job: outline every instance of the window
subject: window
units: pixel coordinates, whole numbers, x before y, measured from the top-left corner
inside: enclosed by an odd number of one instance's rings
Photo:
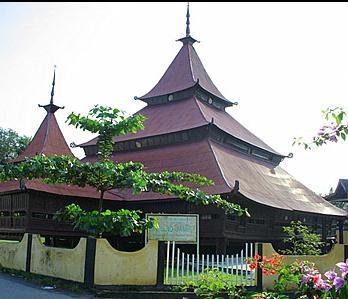
[[[236,149],[243,152],[248,153],[249,151],[249,147],[246,145],[242,144],[242,143],[237,141],[230,138],[227,138],[226,141],[227,144],[231,145]]]
[[[54,214],[47,213],[37,212],[33,212],[32,215],[33,218],[42,219],[52,219],[54,215]]]
[[[13,217],[21,217],[26,216],[26,211],[17,211],[13,212]]]

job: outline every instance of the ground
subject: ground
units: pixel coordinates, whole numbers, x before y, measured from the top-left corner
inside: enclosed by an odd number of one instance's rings
[[[58,299],[81,298],[96,298],[92,295],[88,294],[76,294],[62,290],[52,289],[48,286],[39,285],[31,283],[7,273],[0,273],[0,297],[3,299],[38,299],[43,298]]]

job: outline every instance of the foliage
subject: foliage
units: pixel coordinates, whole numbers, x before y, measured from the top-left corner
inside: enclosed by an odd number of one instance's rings
[[[145,230],[151,228],[158,228],[158,223],[156,218],[146,219],[140,216],[141,211],[132,211],[125,209],[114,211],[107,210],[103,212],[95,211],[90,211],[88,212],[81,209],[79,205],[73,204],[66,206],[64,211],[56,213],[54,219],[61,221],[70,222],[74,225],[74,229],[87,232],[89,234],[95,236],[101,236],[106,233],[123,237],[129,236],[133,233],[141,233]]]
[[[0,181],[18,179],[44,179],[45,183],[58,184],[76,185],[80,187],[90,186],[94,187],[100,192],[104,192],[107,190],[119,188],[131,188],[135,194],[145,191],[151,191],[159,193],[174,195],[179,198],[193,203],[205,205],[213,204],[224,209],[228,213],[238,213],[240,216],[248,212],[238,205],[223,199],[218,195],[208,195],[198,189],[194,190],[179,183],[180,182],[192,182],[201,185],[211,185],[212,181],[197,174],[177,172],[147,173],[143,169],[144,166],[140,163],[129,162],[125,163],[115,163],[110,160],[92,163],[86,162],[85,163],[73,157],[67,156],[46,156],[42,155],[29,158],[22,162],[14,165],[0,165]]]
[[[310,266],[306,265],[301,269],[303,274],[301,283],[300,288],[301,293],[310,299],[320,298],[323,299],[337,299],[348,298],[348,258],[345,262],[337,263],[336,265],[339,269],[340,273],[336,273],[334,270],[328,271],[324,274],[327,279],[323,279],[322,276],[317,269],[314,268],[314,263]]]
[[[218,298],[221,293],[226,293],[229,295],[234,295],[236,288],[230,274],[221,272],[219,269],[215,268],[210,269],[208,268],[201,273],[195,277],[195,279],[186,278],[181,284],[175,287],[176,290],[187,291],[192,288],[194,292],[198,297],[209,299]]]
[[[71,156],[49,156],[42,155],[29,158],[17,164],[0,165],[0,182],[8,180],[20,180],[43,179],[45,183],[75,185],[81,187],[92,186],[100,193],[99,211],[86,212],[73,205],[60,212],[56,219],[69,219],[74,222],[75,227],[100,236],[104,232],[110,232],[115,234],[128,235],[131,230],[135,232],[141,231],[149,225],[156,225],[153,221],[148,222],[141,220],[136,212],[123,210],[115,212],[107,211],[103,212],[103,198],[106,191],[119,188],[130,188],[135,194],[145,191],[151,191],[164,194],[173,195],[178,198],[197,204],[207,205],[212,204],[222,208],[228,213],[238,213],[238,215],[249,215],[246,209],[242,209],[238,204],[231,203],[217,195],[208,195],[198,189],[194,190],[180,183],[189,182],[199,185],[213,185],[212,181],[200,175],[181,172],[173,172],[151,173],[144,171],[143,164],[134,162],[118,163],[113,162],[110,158],[113,151],[113,136],[121,134],[134,133],[143,128],[144,117],[138,115],[127,118],[117,109],[95,105],[90,111],[86,117],[79,114],[71,113],[67,120],[70,125],[95,133],[99,133],[97,144],[100,161],[92,163],[88,162],[83,162]],[[121,217],[120,213],[125,213],[128,217]],[[125,226],[121,223],[123,220]]]
[[[281,263],[284,257],[284,256],[277,254],[273,254],[272,258],[266,257],[268,256],[261,256],[257,254],[253,257],[247,259],[247,263],[250,269],[253,270],[257,268],[258,267],[262,269],[262,273],[266,275],[274,275],[278,273]]]
[[[273,287],[274,292],[267,292],[259,293],[255,294],[256,298],[287,298],[289,297],[285,294],[290,286],[295,286],[299,287],[303,273],[302,272],[303,267],[309,263],[307,262],[297,261],[294,263],[287,265],[283,265],[282,263],[284,256],[277,254],[273,254],[272,258],[265,256],[256,255],[252,258],[248,259],[247,261],[249,268],[253,270],[259,267],[262,269],[262,273],[267,276],[272,275],[278,275]],[[252,295],[251,298],[255,298]]]
[[[279,268],[278,275],[277,279],[274,284],[274,288],[275,292],[282,294],[283,294],[291,287],[296,286],[294,287],[299,287],[301,282],[302,274],[302,270],[305,265],[309,265],[309,262],[305,261],[298,261],[298,260],[295,262],[287,265],[283,265]]]
[[[31,138],[26,136],[22,136],[18,135],[18,133],[11,129],[8,129],[0,128],[0,164],[3,164],[7,162],[16,158],[26,147],[30,142]]]
[[[311,141],[304,141],[302,137],[294,138],[293,145],[298,144],[296,145],[302,146],[306,149],[311,149],[311,145],[321,146],[330,142],[338,142],[340,139],[344,141],[346,140],[348,133],[348,126],[347,111],[340,107],[334,108],[328,108],[322,111],[322,113],[326,122],[319,130],[316,136],[313,136]]]
[[[284,294],[280,294],[276,292],[253,292],[249,294],[250,295],[243,298],[252,299],[289,299],[289,296],[288,296]]]
[[[280,250],[281,254],[296,255],[320,255],[321,251],[321,247],[325,244],[321,241],[320,235],[312,232],[311,231],[308,226],[304,225],[301,221],[291,221],[289,226],[282,227],[287,236],[283,241],[284,243],[288,245],[288,249]]]
[[[248,267],[252,270],[259,268],[262,269],[262,273],[267,276],[279,274],[274,285],[274,292],[270,292],[256,293],[254,297],[250,297],[253,298],[289,298],[284,293],[286,292],[289,285],[293,284],[298,285],[300,280],[301,275],[298,264],[295,263],[290,265],[282,265],[282,262],[285,256],[274,253],[271,257],[256,255],[252,258],[247,259]]]
[[[89,112],[87,116],[82,116],[73,112],[68,116],[67,121],[69,125],[73,125],[77,128],[81,128],[84,132],[86,130],[90,132],[99,134],[97,143],[98,149],[98,156],[103,159],[107,159],[112,155],[113,149],[113,142],[112,138],[115,136],[122,135],[129,133],[137,133],[138,129],[144,129],[143,123],[145,119],[145,117],[141,115],[134,115],[126,117],[123,112],[116,108],[107,107],[95,105]]]

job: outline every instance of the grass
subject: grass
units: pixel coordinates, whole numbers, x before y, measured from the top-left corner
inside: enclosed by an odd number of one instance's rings
[[[183,276],[181,271],[180,270],[178,278],[176,275],[176,269],[174,269],[174,275],[172,278],[171,273],[171,269],[170,267],[168,275],[168,279],[167,280],[165,275],[164,283],[167,284],[172,285],[179,284],[183,281],[190,279],[191,280],[195,280],[199,274],[200,273],[194,272],[194,273],[190,270],[187,275],[186,269]],[[256,280],[251,278],[246,279],[244,275],[243,278],[241,275],[235,274],[229,274],[231,280],[233,284],[237,286],[242,284],[247,285],[254,285],[256,284]]]
[[[18,243],[21,241],[13,240],[0,240],[0,243]]]

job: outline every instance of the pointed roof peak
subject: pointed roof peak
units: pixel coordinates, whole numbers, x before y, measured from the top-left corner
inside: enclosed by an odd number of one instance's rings
[[[64,109],[64,106],[62,107],[55,105],[53,101],[54,96],[55,78],[56,65],[54,65],[54,74],[52,83],[52,87],[51,94],[50,103],[46,105],[40,105],[40,104],[37,106],[44,108],[47,112],[48,113],[54,113],[59,109]]]
[[[198,41],[192,37],[191,38],[190,31],[190,17],[189,6],[189,2],[187,2],[187,6],[186,21],[186,36],[183,38],[178,39],[177,41],[181,41],[184,44],[191,44],[191,45],[196,42],[200,42]]]
[[[145,101],[152,98],[165,95],[168,95],[172,93],[181,91],[195,86],[199,86],[209,93],[224,101],[227,106],[232,104],[229,100],[225,98],[215,85],[208,74],[203,65],[194,47],[188,43],[184,44],[161,78],[158,82],[149,92],[142,96],[135,98]]]
[[[43,154],[47,156],[58,155],[67,155],[74,156],[69,147],[60,129],[54,113],[50,113],[48,112],[45,117],[38,129],[31,142],[23,152],[14,160],[11,162],[18,162],[22,161],[27,157],[31,157]]]
[[[43,107],[47,112],[45,117],[33,138],[31,142],[21,154],[15,159],[10,162],[16,162],[23,161],[27,157],[31,157],[42,154],[49,155],[69,155],[74,156],[66,142],[66,141],[59,127],[58,123],[54,114],[58,109],[63,109],[64,107],[57,106],[53,103],[55,80],[55,68],[54,73],[52,84],[51,96],[50,103],[46,105],[39,105],[39,107]]]

